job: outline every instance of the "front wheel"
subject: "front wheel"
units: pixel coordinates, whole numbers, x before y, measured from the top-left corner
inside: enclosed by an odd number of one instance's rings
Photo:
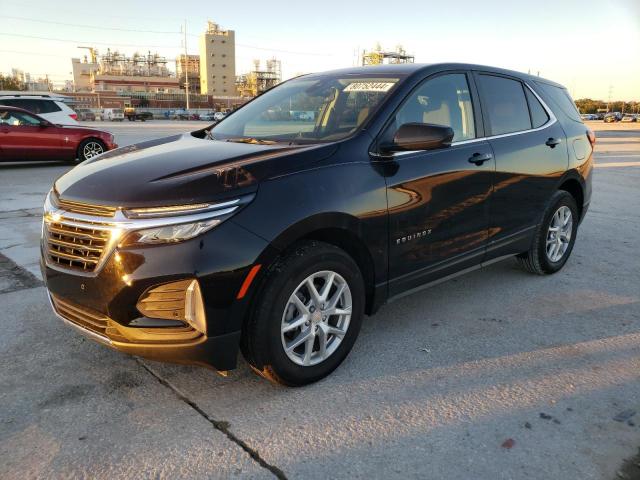
[[[540,223],[536,229],[532,245],[529,250],[518,256],[519,263],[529,272],[542,275],[555,273],[563,267],[571,254],[576,238],[579,219],[579,214],[576,203],[572,195],[565,191],[557,191],[552,197]]]
[[[349,353],[358,335],[364,312],[365,293],[362,275],[357,265],[349,255],[338,247],[321,242],[309,241],[297,245],[266,272],[255,308],[243,331],[242,348],[243,354],[254,370],[269,380],[291,386],[300,386],[320,380],[337,368]]]
[[[87,160],[101,154],[105,152],[106,150],[104,143],[99,140],[95,139],[87,139],[80,143],[77,152],[77,158],[79,162]]]

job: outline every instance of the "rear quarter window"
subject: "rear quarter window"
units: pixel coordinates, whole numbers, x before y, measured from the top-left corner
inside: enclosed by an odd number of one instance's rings
[[[49,100],[35,100],[39,109],[40,107],[40,112],[35,113],[50,113],[57,112],[62,110],[55,101]]]
[[[530,88],[525,88],[525,91],[527,98],[531,115],[531,119],[533,128],[537,128],[545,124],[549,120],[549,116],[540,102],[536,97],[529,89]]]
[[[582,120],[573,100],[567,90],[562,87],[558,87],[540,82],[536,82],[537,84],[556,106],[558,108],[570,119],[576,122],[582,123]]]

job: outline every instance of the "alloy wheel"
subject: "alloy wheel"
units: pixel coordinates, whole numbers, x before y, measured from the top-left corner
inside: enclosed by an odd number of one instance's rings
[[[83,149],[83,155],[84,159],[89,159],[95,156],[102,154],[104,150],[101,144],[93,141],[86,144]]]
[[[554,263],[560,261],[570,245],[572,234],[573,220],[571,211],[569,207],[563,205],[556,211],[551,220],[548,230],[546,242],[546,253],[549,260]]]
[[[281,323],[281,339],[284,350],[289,359],[300,366],[311,366],[321,363],[332,355],[344,339],[350,324],[352,309],[352,298],[349,286],[343,277],[335,271],[318,271],[309,276],[301,282],[290,297],[285,307]]]

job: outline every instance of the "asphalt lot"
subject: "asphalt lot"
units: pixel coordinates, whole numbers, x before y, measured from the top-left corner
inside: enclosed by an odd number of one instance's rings
[[[202,368],[170,365],[132,358],[84,339],[55,318],[47,302],[37,266],[41,203],[53,180],[71,167],[57,164],[0,165],[0,478],[270,478],[282,474],[289,478],[619,479],[624,460],[637,453],[640,440],[640,259],[636,248],[640,232],[640,124],[589,123],[598,136],[593,200],[567,267],[553,277],[535,277],[520,270],[512,259],[388,304],[374,317],[366,318],[358,341],[346,362],[325,381],[296,390],[272,385],[254,375],[243,362],[226,379]],[[120,145],[206,126],[205,122],[159,122],[99,124],[115,134]]]

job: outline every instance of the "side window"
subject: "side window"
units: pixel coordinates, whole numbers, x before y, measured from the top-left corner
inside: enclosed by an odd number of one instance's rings
[[[483,107],[487,113],[491,130],[491,135],[497,135],[516,132],[531,129],[531,120],[523,86],[519,81],[497,76],[481,74],[479,80],[485,103]]]
[[[21,108],[34,113],[39,113],[35,109],[35,100],[20,98],[14,99],[3,101],[3,104],[16,107]]]
[[[443,75],[427,80],[414,91],[405,101],[396,114],[395,123],[395,130],[405,123],[428,123],[452,127],[454,133],[453,142],[476,138],[472,103],[467,80],[465,73]]]
[[[542,89],[561,110],[567,117],[576,122],[582,123],[582,120],[574,102],[565,88],[558,87],[540,82],[536,82]]]
[[[20,107],[20,106],[15,99],[0,99],[0,105],[10,106],[15,107]]]
[[[3,110],[5,111],[0,111],[0,124],[11,126],[36,126],[42,124],[38,118],[22,112]]]
[[[51,113],[61,111],[61,109],[54,101],[50,100],[33,100],[36,110],[32,110],[36,113]]]
[[[529,89],[530,88],[525,87],[525,91],[528,103],[531,116],[531,120],[533,128],[537,128],[545,124],[549,120],[549,116],[540,102],[536,97]]]

